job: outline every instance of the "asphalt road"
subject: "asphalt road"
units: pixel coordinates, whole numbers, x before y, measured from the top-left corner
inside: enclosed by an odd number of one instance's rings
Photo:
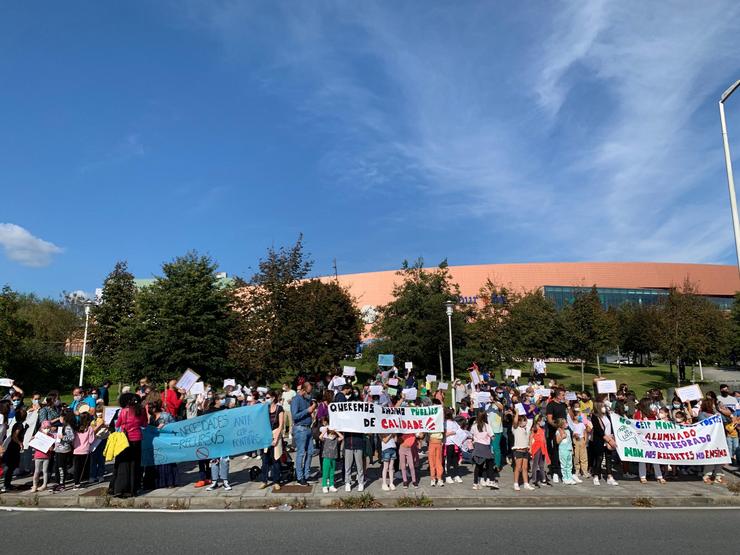
[[[599,509],[515,510],[448,510],[370,511],[197,513],[124,512],[118,511],[94,512],[26,512],[0,511],[0,536],[9,553],[88,553],[94,541],[103,541],[103,553],[165,554],[246,552],[279,555],[283,553],[408,553],[481,553],[493,551],[508,553],[596,553],[600,554],[695,552],[708,553],[731,552],[740,511],[728,508],[716,510]]]

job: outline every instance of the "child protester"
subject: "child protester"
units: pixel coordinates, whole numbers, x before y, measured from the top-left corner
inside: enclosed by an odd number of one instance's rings
[[[79,423],[76,431],[74,435],[73,446],[73,461],[74,489],[80,489],[84,468],[88,464],[92,445],[95,439],[95,431],[91,424],[92,419],[90,414],[85,412],[79,416]]]
[[[530,455],[532,459],[531,472],[531,482],[537,487],[543,484],[553,487],[547,475],[545,464],[550,465],[550,460],[547,448],[544,428],[545,426],[545,421],[541,413],[534,417],[533,425],[530,431]]]
[[[62,417],[62,424],[58,429],[58,434],[54,446],[54,455],[56,470],[57,485],[54,491],[64,491],[69,470],[71,464],[73,447],[75,436],[74,426],[76,417],[73,411],[67,410]]]
[[[395,434],[382,434],[381,437],[382,474],[382,488],[384,491],[395,490],[396,488],[393,482],[394,466],[394,462],[397,456],[396,451],[396,438]]]
[[[323,493],[336,492],[335,481],[336,463],[339,453],[339,445],[343,438],[342,434],[333,430],[328,427],[328,417],[321,420],[322,425],[320,429],[320,439],[322,442],[322,489]]]
[[[34,464],[34,471],[31,492],[33,493],[46,490],[48,483],[49,464],[50,458],[50,451],[54,448],[52,447],[49,452],[45,453],[44,452],[34,448],[33,452]],[[39,431],[48,436],[52,436],[51,422],[47,420],[44,420],[41,425]],[[39,477],[41,477],[41,484],[39,487]]]
[[[563,480],[562,483],[566,485],[572,485],[583,482],[574,476],[572,471],[573,459],[573,445],[570,432],[566,419],[558,419],[557,424],[556,441],[558,445],[558,451]]]
[[[528,418],[524,415],[520,415],[516,410],[513,419],[513,424],[512,433],[514,437],[514,443],[512,448],[514,459],[514,491],[520,491],[520,486],[519,482],[520,478],[524,483],[524,488],[528,490],[536,489],[529,483],[528,475],[529,437],[527,429]]]

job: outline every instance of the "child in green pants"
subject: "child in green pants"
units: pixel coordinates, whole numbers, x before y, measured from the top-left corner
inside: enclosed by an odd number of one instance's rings
[[[343,435],[339,432],[329,429],[328,424],[328,419],[324,418],[321,423],[322,423],[320,439],[322,442],[322,456],[323,460],[322,467],[322,487],[324,493],[336,492],[334,475],[335,477],[336,462],[339,451],[339,444],[343,439]]]

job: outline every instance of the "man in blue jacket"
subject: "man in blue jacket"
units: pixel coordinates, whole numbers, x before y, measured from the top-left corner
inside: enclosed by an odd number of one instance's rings
[[[310,382],[305,382],[299,388],[298,393],[291,402],[291,412],[293,420],[293,435],[296,446],[296,458],[295,462],[296,480],[301,485],[308,485],[307,481],[310,475],[310,467],[313,454],[313,440],[311,430],[312,418],[318,404],[311,398],[312,386]]]

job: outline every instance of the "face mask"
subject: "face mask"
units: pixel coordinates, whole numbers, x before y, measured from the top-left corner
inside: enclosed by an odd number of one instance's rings
[[[226,404],[226,400],[225,399],[221,399],[220,401],[220,405],[223,406],[227,405]]]
[[[529,399],[530,403],[533,403],[535,401],[535,397],[534,396],[530,396]]]
[[[34,405],[38,405],[40,402],[40,400],[38,399],[33,399],[32,402]]]
[[[74,398],[75,401],[80,401],[82,397],[80,396],[82,395],[75,395]]]
[[[499,393],[497,393],[497,397],[499,398],[503,398],[503,393],[501,392]]]
[[[545,423],[544,421],[540,421],[539,425],[542,429],[543,428],[545,427]]]
[[[13,402],[13,406],[17,408],[20,404],[20,400],[14,400]]]
[[[272,404],[272,400],[271,398],[267,398],[265,401],[268,405]]]
[[[583,420],[583,418],[580,414],[578,417],[578,422],[582,422]]]
[[[681,404],[679,403],[673,403],[673,408],[677,408],[675,409],[681,408]]]
[[[92,397],[93,399],[97,399],[98,398],[98,394],[93,394]]]

